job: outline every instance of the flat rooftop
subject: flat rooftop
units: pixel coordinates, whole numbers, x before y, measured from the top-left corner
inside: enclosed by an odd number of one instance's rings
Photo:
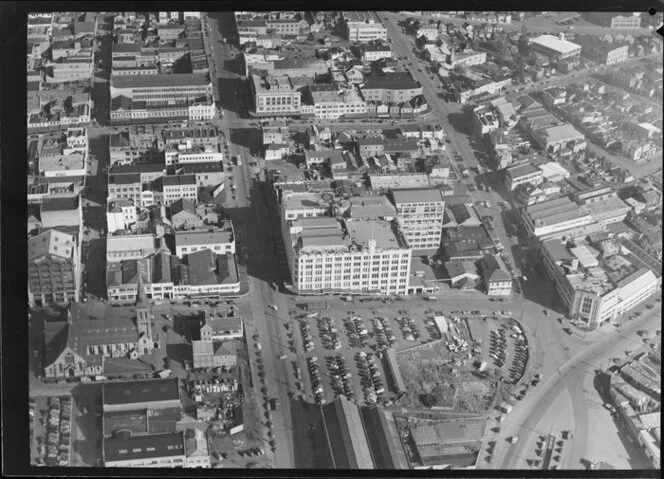
[[[208,245],[230,243],[233,241],[232,230],[216,230],[214,231],[196,231],[176,232],[175,236],[176,246]]]
[[[572,288],[591,291],[601,296],[614,289],[614,287],[606,273],[599,268],[592,268],[592,274],[585,273],[571,274],[566,276]]]
[[[622,210],[630,209],[630,206],[618,197],[610,197],[599,201],[588,203],[584,205],[589,212],[594,215],[600,215],[607,214],[613,212],[618,212]]]
[[[291,221],[291,227],[296,228],[310,229],[333,228],[338,228],[338,222],[336,218],[330,217],[315,217],[313,218],[303,218]]]
[[[533,174],[540,172],[538,168],[528,163],[526,164],[508,168],[507,172],[509,173],[512,178],[516,178]]]
[[[298,210],[312,208],[320,209],[321,208],[327,208],[328,205],[322,202],[322,197],[316,193],[305,193],[303,194],[294,194],[283,201],[285,210]]]
[[[170,87],[180,87],[190,85],[206,85],[210,84],[207,73],[194,73],[190,74],[165,74],[153,75],[111,76],[111,86],[115,88],[147,88]]]
[[[393,197],[396,204],[409,203],[415,203],[430,202],[443,203],[444,199],[441,192],[438,188],[397,188],[392,190]]]
[[[379,195],[377,196],[367,196],[353,197],[351,200],[351,218],[357,219],[387,217],[396,217],[396,209],[385,195]]]
[[[107,252],[116,252],[140,250],[146,251],[146,255],[156,249],[156,238],[151,234],[149,235],[135,235],[109,236],[107,239]]]
[[[387,250],[404,249],[408,247],[404,240],[400,236],[395,233],[394,226],[391,222],[380,220],[348,220],[345,224],[349,235],[352,242],[364,249],[368,248],[370,239],[376,240],[376,250]]]
[[[39,169],[42,171],[55,171],[80,170],[85,168],[85,153],[81,151],[77,151],[67,155],[63,155],[42,157],[39,158]]]
[[[332,85],[311,85],[310,87],[312,99],[314,104],[327,103],[338,103],[361,102],[362,99],[358,92],[353,88],[343,90],[341,93]]]

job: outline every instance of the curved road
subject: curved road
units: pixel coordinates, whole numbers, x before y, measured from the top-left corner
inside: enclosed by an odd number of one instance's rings
[[[503,425],[503,433],[507,438],[518,434],[520,441],[514,446],[505,445],[505,441],[500,441],[496,449],[496,455],[501,456],[501,446],[508,449],[504,453],[504,459],[497,469],[511,469],[527,447],[531,447],[531,437],[539,422],[547,413],[553,402],[566,390],[572,395],[574,420],[574,445],[572,454],[566,466],[570,468],[579,468],[581,459],[586,449],[589,434],[588,413],[588,399],[584,391],[584,376],[594,375],[594,370],[606,367],[609,357],[622,356],[626,350],[642,341],[635,333],[641,329],[656,329],[662,306],[658,306],[640,318],[624,326],[621,331],[613,331],[604,338],[582,350],[571,358],[557,370],[555,374],[537,389],[534,394],[518,404]]]

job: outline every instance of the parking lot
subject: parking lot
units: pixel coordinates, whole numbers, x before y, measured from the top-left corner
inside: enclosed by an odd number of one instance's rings
[[[31,464],[41,466],[69,466],[71,462],[72,403],[72,396],[37,397],[30,400],[31,436]]]
[[[295,352],[298,342],[303,349],[302,360],[293,362],[290,366],[297,386],[307,400],[325,405],[341,394],[359,404],[376,404],[391,405],[398,396],[385,352],[389,347],[399,353],[399,358],[422,349],[437,348],[434,356],[456,370],[465,368],[469,372],[486,362],[482,369],[497,370],[493,377],[501,377],[510,382],[517,382],[521,377],[525,363],[526,345],[522,331],[513,329],[516,323],[504,316],[480,310],[443,312],[442,305],[431,306],[424,300],[407,306],[399,301],[379,303],[375,300],[365,302],[356,299],[334,308],[326,308],[324,302],[296,302],[290,316],[296,318],[289,330],[289,336],[298,337],[290,342],[291,351]],[[448,329],[443,333],[433,318],[442,316],[447,318]]]

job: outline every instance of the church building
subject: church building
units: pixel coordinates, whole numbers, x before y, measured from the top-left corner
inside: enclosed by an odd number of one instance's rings
[[[142,277],[139,275],[138,286],[139,292],[135,307],[136,319],[129,318],[107,319],[91,319],[79,303],[71,302],[64,319],[45,323],[45,342],[44,373],[46,378],[64,378],[103,374],[105,363],[117,358],[137,359],[151,354],[154,349],[162,347],[159,332],[155,330],[152,309],[145,293]]]

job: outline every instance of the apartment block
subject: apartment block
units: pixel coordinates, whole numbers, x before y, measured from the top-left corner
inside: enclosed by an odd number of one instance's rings
[[[441,244],[445,204],[443,197],[439,189],[435,188],[412,188],[408,189],[391,189],[391,195],[397,211],[398,221],[409,247],[413,250],[413,255],[431,250],[437,251]]]

